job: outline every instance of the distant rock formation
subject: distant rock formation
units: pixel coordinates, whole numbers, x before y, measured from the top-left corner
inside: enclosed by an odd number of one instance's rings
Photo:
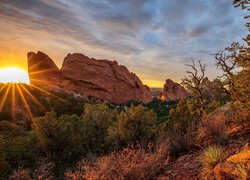
[[[163,101],[171,100],[175,100],[187,97],[188,95],[188,94],[184,87],[183,87],[179,84],[174,82],[170,79],[167,79],[164,85],[163,91],[160,91],[157,98],[162,100]]]
[[[229,95],[225,90],[227,89],[223,89],[223,84],[219,79],[215,79],[212,81],[211,81],[206,77],[205,77],[202,82],[201,85],[202,90],[207,99],[211,101],[221,99],[225,99],[223,100],[229,99]]]
[[[45,54],[41,52],[36,53],[30,52],[28,56],[29,75],[31,84],[37,85],[50,86],[57,86],[64,89],[69,91],[73,91],[84,95],[97,97],[99,99],[111,101],[117,103],[125,103],[129,101],[134,100],[148,102],[152,100],[152,99],[149,87],[143,85],[141,81],[134,73],[130,73],[126,67],[118,64],[116,61],[102,60],[97,60],[78,53],[68,54],[64,60],[61,70],[56,66],[52,59]]]

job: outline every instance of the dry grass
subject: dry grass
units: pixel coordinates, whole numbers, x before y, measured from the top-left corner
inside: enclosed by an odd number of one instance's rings
[[[11,177],[10,179],[13,180],[32,180],[32,178],[30,176],[28,171],[24,169],[20,169],[22,170],[19,170],[15,172],[14,173]]]
[[[163,143],[157,147],[155,151],[146,151],[139,147],[132,147],[126,148],[119,152],[115,152],[103,157],[98,159],[95,163],[91,164],[80,163],[79,169],[75,172],[66,172],[66,178],[75,180],[82,179],[151,179],[156,176],[159,172],[165,165],[165,161],[168,155],[168,143]]]
[[[246,164],[237,164],[236,167],[236,172],[237,178],[241,179],[242,180],[248,180],[250,177],[250,163]]]
[[[228,123],[227,123],[229,127],[228,130],[231,134],[243,134],[249,132],[250,128],[250,107],[241,107],[244,105],[240,104],[233,104],[231,107],[232,110],[230,114],[228,114],[227,119]]]
[[[38,167],[34,172],[33,174],[35,178],[39,180],[43,180],[44,179],[49,180],[53,179],[53,170],[55,165],[53,165],[55,164],[46,159],[40,159],[38,163]]]
[[[180,156],[184,153],[185,153],[189,152],[192,148],[194,141],[194,135],[191,133],[195,132],[190,128],[191,129],[184,133],[178,130],[174,130],[173,132],[167,134],[167,136],[169,139],[169,153],[171,157],[175,157],[176,158]]]
[[[224,144],[227,142],[227,138],[228,134],[227,133],[226,118],[227,118],[224,113],[220,113],[213,116],[206,116],[202,118],[201,127],[201,129],[199,129],[199,135],[200,133],[202,137],[206,138],[208,144],[215,143]]]
[[[206,135],[213,137],[220,136],[221,134],[225,134],[226,132],[226,117],[224,113],[219,113],[221,114],[216,114],[218,115],[211,117],[213,118],[205,118],[207,117],[203,118],[206,120],[204,120],[206,124],[204,124],[206,133]]]
[[[202,173],[204,174],[208,174],[213,170],[216,165],[222,162],[226,159],[226,155],[224,151],[221,147],[213,145],[214,146],[209,146],[208,148],[204,150],[203,154],[201,155],[199,159],[202,165]]]
[[[205,144],[205,145],[209,144],[214,143],[222,144],[223,145],[227,143],[229,137],[240,135],[247,133],[250,131],[250,108],[244,107],[242,107],[242,104],[232,104],[225,107],[223,108],[227,110],[220,109],[212,114],[203,117],[200,123],[200,127],[198,130],[198,135],[200,136],[197,136],[198,144]]]

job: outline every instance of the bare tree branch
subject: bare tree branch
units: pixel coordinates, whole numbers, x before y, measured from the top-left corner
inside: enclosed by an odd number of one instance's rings
[[[184,64],[192,69],[190,70],[192,71],[186,71],[188,75],[189,76],[184,77],[184,79],[182,79],[182,86],[183,84],[186,88],[190,90],[195,99],[199,99],[198,100],[197,106],[200,111],[200,115],[202,115],[204,111],[204,103],[202,91],[202,82],[205,77],[205,71],[206,65],[201,63],[201,61],[198,61],[198,68],[197,68],[193,58],[192,60],[192,64]]]

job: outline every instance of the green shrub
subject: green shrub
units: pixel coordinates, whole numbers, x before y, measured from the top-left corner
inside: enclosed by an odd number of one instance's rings
[[[117,121],[117,114],[116,110],[109,108],[107,104],[103,103],[101,104],[85,104],[84,108],[84,112],[82,116],[83,128],[82,132],[83,132],[84,141],[85,145],[85,149],[90,153],[94,153],[101,154],[107,152],[108,149],[111,149],[110,144],[109,146],[107,138],[108,134],[108,130],[111,126],[111,125]]]
[[[25,131],[24,128],[23,128],[19,126],[14,123],[4,120],[3,120],[1,121],[0,122],[0,134],[2,134],[2,135],[10,137],[10,136],[14,137],[17,136],[21,136],[25,135]]]
[[[56,113],[54,112],[47,113],[44,117],[36,118],[33,125],[34,129],[42,143],[45,151],[47,155],[55,164],[56,169],[55,172],[56,176],[60,176],[65,169],[69,167],[70,163],[72,168],[75,163],[84,158],[89,154],[93,154],[100,155],[108,152],[111,148],[108,143],[107,138],[108,129],[115,120],[117,116],[116,111],[110,108],[104,103],[101,104],[85,104],[82,116],[79,116],[75,114],[71,115],[63,115],[58,118]]]
[[[127,144],[136,143],[140,143],[144,145],[148,144],[150,141],[154,140],[156,131],[156,125],[157,119],[156,114],[154,111],[147,108],[142,105],[136,106],[132,106],[119,114],[117,122],[115,123],[113,127],[109,128],[109,139],[113,142],[120,144],[122,146],[126,146]]]
[[[37,136],[33,133],[31,132],[24,136],[20,136],[12,138],[6,138],[3,146],[3,150],[5,159],[11,166],[16,168],[20,166],[25,167],[35,167],[37,158],[41,148],[40,143]]]
[[[163,101],[158,99],[154,99],[154,100],[147,104],[147,107],[155,111],[156,115],[157,113],[158,122],[161,122],[168,119],[169,117],[169,113],[172,108],[176,108],[176,107],[178,103],[178,101],[177,100],[173,101]]]
[[[71,114],[76,114],[80,115],[82,112],[82,108],[84,104],[84,102],[83,100],[72,97],[71,96],[71,99],[69,95],[65,95],[64,102],[63,101],[59,99],[52,101],[52,110],[56,112],[58,116],[59,117],[64,114],[73,115]],[[64,97],[64,96],[60,95],[59,97]]]
[[[3,149],[4,144],[4,140],[2,136],[0,136],[0,179],[6,179],[7,176],[10,172],[10,167],[7,161],[5,161]]]
[[[169,115],[170,113],[170,117],[168,122],[167,123],[166,130],[169,131],[173,131],[177,129],[184,133],[186,133],[190,125],[191,124],[198,119],[198,115],[193,109],[192,104],[191,104],[186,100],[184,99],[180,101],[177,106],[176,109],[171,109]]]
[[[46,153],[48,157],[56,163],[56,166],[59,172],[60,171],[70,164],[79,161],[82,156],[86,153],[84,146],[83,136],[82,136],[81,132],[83,128],[83,124],[80,118],[76,115],[64,115],[58,118],[55,112],[51,112],[42,117],[34,119],[34,124],[33,124],[35,131],[43,145],[43,149]]]

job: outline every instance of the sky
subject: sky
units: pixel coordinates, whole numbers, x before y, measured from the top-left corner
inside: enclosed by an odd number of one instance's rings
[[[185,64],[191,64],[191,57],[195,60],[202,60],[203,63],[207,64],[206,75],[211,79],[215,78],[218,74],[212,54],[228,46],[234,41],[241,42],[243,37],[247,34],[247,30],[244,25],[244,12],[232,6],[232,0],[52,0],[0,0],[0,68],[11,66],[16,66],[27,70],[27,52],[31,51],[35,52],[42,51],[51,57],[60,68],[67,53],[78,52],[97,59],[103,59],[116,60],[120,64],[127,66],[130,71],[136,73],[139,78],[146,84],[152,87],[162,87],[167,77],[179,83],[185,75],[188,68]]]

